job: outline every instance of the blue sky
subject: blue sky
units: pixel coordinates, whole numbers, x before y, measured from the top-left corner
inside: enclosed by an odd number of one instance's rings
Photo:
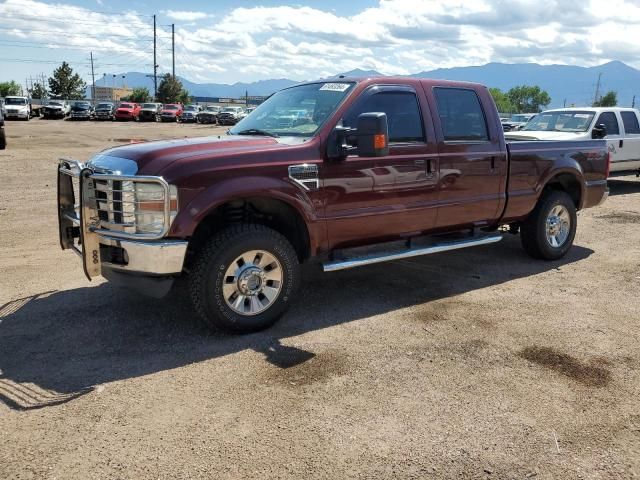
[[[640,69],[637,40],[640,29],[640,3],[636,0],[449,0],[403,0],[299,1],[291,4],[281,0],[148,1],[134,0],[0,0],[0,81],[13,79],[22,83],[28,78],[43,74],[47,77],[62,60],[68,61],[86,80],[90,79],[90,52],[94,55],[96,77],[129,71],[152,73],[152,14],[158,17],[158,61],[160,74],[171,70],[169,23],[176,24],[176,73],[196,82],[230,83],[272,78],[309,79],[331,75],[357,68],[374,69],[386,74],[407,74],[443,67],[478,65],[490,62],[594,65],[613,60],[620,60]]]

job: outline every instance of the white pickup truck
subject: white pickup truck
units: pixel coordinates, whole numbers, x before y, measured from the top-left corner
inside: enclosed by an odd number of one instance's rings
[[[587,107],[583,108],[568,108],[544,111],[531,120],[525,127],[518,131],[505,133],[505,139],[510,140],[582,140],[595,138],[593,131],[602,124],[606,129],[606,139],[611,156],[611,173],[629,173],[634,172],[640,176],[640,113],[637,109],[614,107]]]

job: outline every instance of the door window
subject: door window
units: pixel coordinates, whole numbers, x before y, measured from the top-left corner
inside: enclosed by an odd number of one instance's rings
[[[640,134],[640,127],[637,116],[634,112],[628,111],[622,111],[621,114],[622,119],[626,135],[627,134]]]
[[[604,124],[606,128],[607,135],[619,135],[619,125],[615,113],[611,112],[602,112],[596,121],[596,125]]]
[[[489,140],[488,131],[485,116],[479,99],[474,90],[456,88],[433,88],[445,141],[465,141],[476,142]]]
[[[360,114],[374,112],[384,112],[387,116],[389,132],[389,143],[406,143],[425,142],[425,138],[420,109],[416,95],[410,92],[379,92],[366,97],[351,110],[343,120],[343,126],[353,128],[357,127],[357,119]]]

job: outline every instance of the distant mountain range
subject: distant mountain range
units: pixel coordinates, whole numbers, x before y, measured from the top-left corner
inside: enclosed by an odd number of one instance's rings
[[[599,92],[603,94],[610,89],[617,92],[619,106],[631,106],[634,95],[636,96],[636,106],[640,104],[640,71],[619,61],[614,61],[595,67],[583,67],[564,65],[541,65],[533,63],[519,64],[490,63],[482,66],[459,67],[420,72],[408,76],[418,78],[430,78],[471,81],[506,90],[519,85],[538,85],[549,93],[552,99],[551,107],[573,106],[589,106],[593,101],[600,76]],[[270,79],[250,83],[218,84],[214,83],[198,84],[179,76],[185,88],[192,96],[225,97],[237,98],[245,95],[260,96],[268,95],[280,89],[299,83],[299,81],[288,79]],[[153,79],[145,74],[137,72],[129,72],[116,75],[115,82],[116,86],[126,85],[132,87],[146,87],[153,91]],[[338,75],[353,76],[377,76],[382,74],[373,70],[363,70],[357,69]],[[99,86],[112,86],[113,78],[110,74],[95,83]]]

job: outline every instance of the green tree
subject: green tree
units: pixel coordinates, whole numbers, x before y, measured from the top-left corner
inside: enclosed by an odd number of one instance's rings
[[[157,96],[159,101],[163,103],[174,103],[179,102],[184,91],[182,83],[176,78],[174,78],[171,74],[167,73],[163,77],[158,88]]]
[[[38,99],[44,99],[48,97],[48,93],[45,87],[40,83],[34,83],[32,88],[28,89],[29,94],[31,98]]]
[[[593,107],[612,107],[617,106],[617,92],[613,91],[608,91],[604,96],[600,97],[600,99],[593,103]]]
[[[489,88],[489,91],[493,99],[496,104],[498,111],[502,113],[509,113],[513,111],[513,106],[507,94],[498,88]]]
[[[551,99],[547,92],[543,90],[538,86],[521,85],[510,89],[507,95],[516,113],[535,113],[539,112],[551,102]]]
[[[134,88],[131,95],[128,98],[128,100],[133,102],[140,103],[148,102],[150,100],[151,96],[150,92],[149,92],[148,88],[144,87],[140,87],[138,88]]]
[[[0,97],[13,96],[21,94],[22,90],[21,86],[14,81],[8,82],[0,82]]]
[[[61,66],[56,69],[53,74],[48,80],[50,93],[54,96],[61,97],[65,99],[81,99],[85,98],[86,90],[86,84],[78,74],[74,72],[67,62],[63,62]]]
[[[179,96],[178,101],[183,104],[187,104],[191,103],[191,98],[188,91],[184,89],[183,88]]]

